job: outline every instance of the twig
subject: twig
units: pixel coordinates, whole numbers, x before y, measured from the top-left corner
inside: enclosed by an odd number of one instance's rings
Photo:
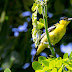
[[[50,49],[52,53],[53,57],[55,54],[54,50],[51,46],[51,44],[48,31],[48,27],[47,16],[47,1],[44,5],[43,10],[43,16],[45,27],[45,29],[47,37],[49,43]]]

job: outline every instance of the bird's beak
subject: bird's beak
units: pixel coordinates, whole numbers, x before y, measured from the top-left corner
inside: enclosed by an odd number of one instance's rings
[[[72,18],[68,18],[68,21],[72,20]]]

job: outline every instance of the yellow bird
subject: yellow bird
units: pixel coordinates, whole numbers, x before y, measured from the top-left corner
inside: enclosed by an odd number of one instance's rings
[[[72,18],[65,17],[61,17],[59,21],[60,22],[58,22],[49,28],[48,29],[50,40],[52,45],[54,45],[60,41],[65,34],[66,32],[66,28],[68,24],[69,24],[72,19]],[[49,46],[47,39],[46,33],[43,33],[41,37],[41,41],[38,47],[36,54],[34,56],[33,60],[36,60],[38,55],[39,54],[46,48],[50,47]]]

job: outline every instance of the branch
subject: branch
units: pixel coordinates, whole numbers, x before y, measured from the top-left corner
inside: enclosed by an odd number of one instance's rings
[[[55,55],[54,49],[51,47],[51,44],[49,36],[48,30],[47,17],[47,2],[46,2],[43,8],[43,16],[45,28],[46,33],[49,44],[51,52],[52,52],[52,55]]]

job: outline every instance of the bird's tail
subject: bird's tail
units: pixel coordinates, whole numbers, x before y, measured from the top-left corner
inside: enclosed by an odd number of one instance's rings
[[[41,43],[38,47],[36,54],[34,56],[33,61],[36,61],[38,59],[38,55],[45,49],[45,44]]]
[[[33,58],[33,61],[37,61],[38,57],[37,53],[36,53]]]

